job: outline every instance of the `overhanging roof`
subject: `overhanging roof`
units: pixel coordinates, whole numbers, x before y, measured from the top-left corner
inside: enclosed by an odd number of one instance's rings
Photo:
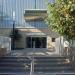
[[[30,33],[25,34],[28,36],[36,36],[34,37],[38,36],[38,37],[42,36],[46,36],[46,34],[44,33],[32,32]]]
[[[47,10],[45,9],[29,9],[25,10],[24,16],[26,21],[35,20],[43,20],[43,19],[47,14]]]

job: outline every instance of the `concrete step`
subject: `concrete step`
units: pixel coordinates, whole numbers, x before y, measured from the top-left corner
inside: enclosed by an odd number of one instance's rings
[[[32,57],[27,56],[6,56],[1,58],[2,59],[28,59]]]
[[[42,64],[38,63],[40,64],[34,64],[35,67],[41,67],[39,66],[44,67],[48,66],[51,67],[62,67],[63,66],[64,67],[68,67],[72,65],[68,64],[64,64],[58,63],[60,64],[52,63],[48,64],[46,63]]]
[[[52,62],[56,62],[61,61],[62,62],[67,60],[65,59],[54,59],[46,58],[48,59],[42,58],[44,59],[40,58],[42,59],[38,58],[39,59],[35,58],[34,57],[34,61],[39,62],[44,62],[44,61],[48,62],[46,61],[50,62],[48,61]],[[19,58],[13,58],[9,57],[11,58],[4,58],[0,60],[0,62],[3,61],[12,61],[10,62],[15,61],[26,61],[33,60],[31,58],[27,59],[28,58],[21,58],[23,57]]]
[[[63,64],[65,60],[66,61],[64,57],[59,58],[61,57],[57,58],[59,57],[34,57],[34,62],[40,63],[45,62],[51,62],[49,63],[58,62],[63,62]],[[32,58],[30,57],[4,57],[4,58],[0,60],[0,62],[31,62]],[[53,59],[52,60],[52,58],[53,58]]]
[[[62,57],[57,56],[55,57],[51,56],[53,57],[49,56],[34,56],[34,58],[39,59],[48,59],[46,58],[55,59],[63,59],[67,57],[64,56],[60,56]]]
[[[67,72],[72,72],[74,71],[70,68],[63,67],[59,68],[47,68],[49,67],[44,68],[44,69],[40,67],[41,68],[37,67],[39,68],[35,68],[34,71],[37,72],[64,72],[62,71]],[[20,68],[16,67],[15,68],[13,67],[0,67],[0,72],[30,72],[30,68],[27,68],[23,67],[25,68],[21,67],[23,68],[19,67]]]
[[[38,67],[36,66],[40,67],[41,66],[45,67],[43,66],[50,66],[48,67],[54,66],[52,67],[59,66],[57,67],[63,66],[67,66],[65,67],[70,66],[72,65],[70,63],[58,62],[45,62],[47,61],[41,62],[35,62],[34,60],[34,66]],[[32,61],[11,61],[13,62],[7,61],[1,61],[0,64],[0,66],[15,66],[26,65],[30,66],[31,62]]]
[[[9,63],[7,62],[12,63],[30,63],[32,61],[30,60],[14,60],[10,59],[12,60],[4,60],[0,61],[0,63]]]
[[[56,57],[44,56],[34,56],[35,59],[61,59],[59,60],[64,59],[67,58],[63,56],[61,57]],[[20,58],[24,59],[22,58],[27,59],[32,58],[32,56],[7,56],[3,57],[3,59],[7,58],[5,59],[11,59],[9,58],[14,59]]]
[[[16,63],[10,64],[12,63],[0,63],[0,67],[22,67],[29,66],[30,68],[30,64],[26,63],[28,64],[23,63],[25,64]]]
[[[35,68],[36,67],[45,66],[53,67],[58,66],[56,67],[66,66],[67,67],[72,65],[70,64],[69,64],[65,63],[67,64],[63,63],[64,64],[58,63],[49,63],[43,62],[45,63],[34,63]],[[14,62],[15,63],[6,62],[2,62],[1,61],[0,66],[15,66],[26,65],[30,66],[31,65],[30,61],[29,63],[25,62],[27,63],[18,62],[20,63]]]
[[[34,72],[34,75],[75,75],[75,73],[73,72],[69,73],[71,72],[66,73],[68,72],[64,73],[65,72],[59,73],[50,73],[38,72]],[[18,72],[14,73],[10,72],[8,73],[0,73],[0,75],[30,75],[30,73],[28,72],[24,72],[20,73],[22,72]]]
[[[38,62],[42,62],[46,61],[47,63],[47,61],[52,62],[59,62],[57,61],[61,62],[60,61],[62,62],[67,60],[65,59],[53,59],[47,58],[49,59],[34,59],[34,61]]]
[[[22,62],[0,62],[0,65],[5,64],[9,64],[7,65],[12,64],[19,64],[17,65],[22,64],[30,64],[30,62],[28,61],[24,61]]]
[[[74,72],[74,70],[69,63],[65,63],[66,59],[66,57],[34,57],[34,71],[37,72],[51,72],[49,73],[59,72],[59,73],[64,71],[65,72]],[[0,61],[0,73],[5,72],[3,73],[7,72],[5,73],[12,72],[30,72],[31,62],[31,60],[32,58],[28,56],[21,56],[17,57],[13,56],[5,56],[7,57],[3,57]]]
[[[3,60],[1,61],[0,62],[1,63],[31,63],[31,60]],[[69,63],[65,61],[61,62],[57,61],[59,62],[55,62],[45,61],[45,58],[43,62],[38,61],[38,60],[33,62],[36,64],[69,64]]]
[[[45,62],[43,61],[50,62],[62,62],[66,61],[65,58],[66,57],[34,57],[34,61],[37,62]],[[22,57],[24,56],[20,57],[22,56],[16,57],[12,57],[8,56],[10,57],[2,57],[4,58],[0,59],[0,63],[2,61],[6,62],[7,61],[11,62],[22,61],[31,61],[32,59],[32,57],[24,57],[26,56]]]

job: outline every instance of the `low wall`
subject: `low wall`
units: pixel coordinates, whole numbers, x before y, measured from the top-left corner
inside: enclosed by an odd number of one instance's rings
[[[0,56],[4,55],[8,53],[10,53],[11,49],[11,38],[8,37],[0,36]]]
[[[7,53],[7,52],[6,48],[0,48],[0,57],[2,57],[6,55]]]

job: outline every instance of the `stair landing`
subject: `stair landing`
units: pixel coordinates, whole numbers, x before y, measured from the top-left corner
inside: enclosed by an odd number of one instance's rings
[[[54,51],[43,49],[39,50],[41,49],[32,50],[34,49],[26,49],[22,50],[12,50],[10,54],[7,55],[16,56],[16,57],[19,56],[47,56],[56,57],[60,56],[61,58],[61,54],[57,53]]]

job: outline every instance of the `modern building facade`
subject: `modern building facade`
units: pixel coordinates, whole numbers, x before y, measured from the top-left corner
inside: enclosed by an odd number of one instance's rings
[[[44,22],[47,13],[47,9],[46,0],[0,0],[0,35],[3,36],[8,36],[8,38],[10,34],[12,29],[13,29],[13,23],[15,23],[14,28],[16,28],[20,31],[19,32],[22,36],[20,40],[15,42],[16,44],[15,43],[15,48],[20,48],[24,49],[28,48],[31,49],[29,48],[34,48],[34,47],[38,49],[48,49],[55,48],[55,47],[57,44],[57,42],[56,42],[59,38],[59,34],[56,33],[51,30],[45,22],[45,20]],[[49,2],[53,2],[53,0],[49,0]],[[59,50],[58,47],[57,49]],[[14,20],[13,18],[14,16]],[[53,50],[54,52],[54,49]]]

